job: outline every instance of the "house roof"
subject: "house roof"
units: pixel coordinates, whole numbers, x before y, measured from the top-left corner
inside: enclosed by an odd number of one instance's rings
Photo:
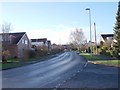
[[[48,43],[51,43],[50,39],[49,41],[48,39]]]
[[[13,44],[17,44],[26,32],[21,32],[17,33],[11,33],[9,34],[15,36],[15,38]]]
[[[16,33],[9,33],[9,37],[10,36],[14,37],[14,42],[11,43],[13,44],[17,44],[26,32],[20,32]],[[2,35],[4,34],[2,33],[1,33]]]
[[[112,37],[115,35],[113,34],[101,34],[101,35],[103,38]]]
[[[47,38],[42,38],[38,39],[31,39],[31,42],[46,42],[47,40]]]

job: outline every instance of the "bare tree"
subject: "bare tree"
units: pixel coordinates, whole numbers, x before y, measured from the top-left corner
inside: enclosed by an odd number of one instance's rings
[[[11,56],[10,55],[10,53],[7,47],[10,43],[10,37],[9,33],[11,29],[11,24],[9,23],[6,23],[2,24],[2,58],[3,62],[6,62],[7,57]]]
[[[3,41],[5,44],[8,43],[9,39],[10,41],[9,37],[9,33],[11,29],[11,24],[9,23],[5,23],[3,24],[2,25],[2,34],[3,32],[2,37]]]
[[[71,43],[76,47],[77,47],[79,51],[80,49],[82,44],[84,44],[85,40],[85,38],[84,33],[82,29],[76,29],[76,30],[71,32],[70,35],[70,43]]]

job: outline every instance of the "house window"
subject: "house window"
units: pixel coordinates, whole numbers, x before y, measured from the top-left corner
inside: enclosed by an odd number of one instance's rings
[[[24,38],[22,41],[22,44],[24,44]]]
[[[25,40],[25,44],[28,44],[28,42],[29,41]]]

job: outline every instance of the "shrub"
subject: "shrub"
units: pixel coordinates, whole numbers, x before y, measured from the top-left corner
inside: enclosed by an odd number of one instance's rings
[[[108,47],[107,46],[103,46],[102,49],[103,50],[108,50]]]
[[[113,52],[113,56],[119,58],[120,58],[119,54],[118,56],[118,51],[114,50]]]
[[[48,51],[47,53],[47,50],[43,50],[39,49],[36,51],[37,56],[40,57],[38,56],[43,56],[47,55]]]
[[[101,55],[110,56],[111,58],[112,54],[112,51],[108,50],[102,49],[100,53]]]
[[[107,51],[105,55],[107,56],[111,56],[110,57],[112,56],[109,50],[108,53]]]
[[[28,58],[34,58],[36,55],[35,51],[33,50],[29,50],[28,53]]]
[[[100,53],[101,55],[105,55],[106,54],[106,50],[104,49],[102,49]]]
[[[34,58],[36,55],[35,51],[33,50],[24,50],[24,55],[23,59]]]
[[[4,50],[2,53],[2,60],[3,62],[7,62],[7,59],[10,58],[10,51],[8,50]]]

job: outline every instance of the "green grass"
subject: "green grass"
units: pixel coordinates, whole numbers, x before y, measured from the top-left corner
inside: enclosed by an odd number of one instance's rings
[[[9,60],[8,59],[6,63],[0,63],[0,71],[2,69],[16,68],[16,67],[24,66],[25,65],[25,63],[27,63],[27,62],[31,62],[31,61],[42,61],[42,59],[44,60],[44,59],[47,59],[50,58],[50,56],[47,56],[46,57],[44,56],[44,57],[37,57],[37,58],[32,58],[32,59],[25,60],[24,61],[22,60],[22,62],[20,62],[21,60],[20,59],[9,59]],[[26,62],[24,63],[24,62]]]
[[[89,53],[81,53],[80,55],[82,56],[91,62],[95,64],[100,64],[104,65],[113,66],[120,67],[120,60],[102,60],[101,58],[94,55],[90,55]]]
[[[13,59],[8,59],[7,62],[10,63],[15,62],[19,62],[21,60],[18,58],[11,58]]]
[[[6,69],[11,68],[22,66],[22,64],[20,63],[0,63],[0,69],[2,66],[2,69]]]
[[[51,55],[45,55],[47,56],[43,56],[29,59],[23,60],[15,58],[17,59],[12,59],[6,60],[8,61],[4,63],[0,63],[0,70],[3,69],[15,68],[18,67],[23,66],[29,64],[27,62],[36,61],[37,62],[46,60],[56,57],[56,54],[55,56]],[[33,62],[33,63],[34,63],[35,62]]]
[[[94,63],[99,64],[101,64],[111,66],[115,66],[120,67],[120,60],[106,60],[104,61],[94,61]]]
[[[88,53],[80,53],[80,55],[81,55],[87,59],[88,60],[96,60],[101,59],[99,57],[92,55],[91,55]]]

